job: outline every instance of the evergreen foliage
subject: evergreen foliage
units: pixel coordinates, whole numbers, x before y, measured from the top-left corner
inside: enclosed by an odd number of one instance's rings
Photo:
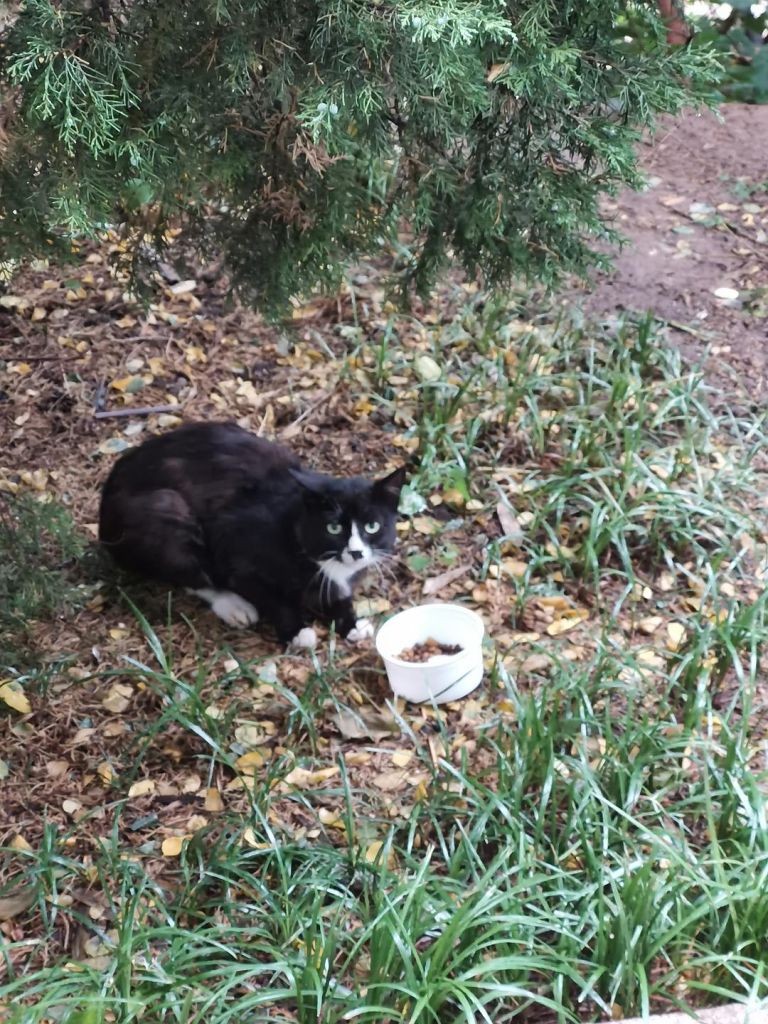
[[[224,252],[232,277],[244,295],[263,307],[278,308],[295,291],[337,283],[345,257],[376,250],[394,239],[405,220],[412,232],[403,276],[425,288],[452,255],[490,285],[520,273],[548,281],[564,270],[582,272],[596,261],[590,242],[604,233],[597,210],[600,194],[639,180],[631,145],[658,111],[672,111],[704,92],[712,58],[697,48],[668,48],[655,3],[618,0],[116,0],[23,0],[2,35],[0,82],[6,113],[0,152],[0,238],[7,258],[69,251],[71,239],[120,222],[126,233],[126,256],[138,280],[162,245],[168,224],[181,223],[198,253]],[[625,34],[627,24],[635,25],[647,44],[638,49]]]

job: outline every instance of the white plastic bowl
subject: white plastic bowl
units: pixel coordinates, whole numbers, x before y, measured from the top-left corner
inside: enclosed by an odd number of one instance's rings
[[[385,622],[376,635],[376,647],[384,662],[393,693],[411,702],[426,702],[443,703],[463,698],[479,685],[483,676],[482,640],[484,633],[484,622],[477,613],[460,605],[435,603],[414,607],[398,613]],[[418,663],[405,661],[398,657],[403,650],[424,641],[431,637],[440,643],[461,646],[462,651],[454,655],[443,655]]]

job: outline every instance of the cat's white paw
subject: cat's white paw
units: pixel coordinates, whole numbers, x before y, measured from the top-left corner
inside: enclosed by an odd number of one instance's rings
[[[291,641],[290,646],[297,648],[310,650],[316,648],[318,637],[313,627],[304,627],[299,632]]]
[[[362,618],[357,620],[355,627],[348,633],[346,638],[349,642],[356,643],[365,640],[370,639],[374,636],[375,630],[373,623],[368,619]]]
[[[234,627],[245,627],[257,623],[259,617],[257,609],[249,602],[236,593],[230,592],[218,592],[211,601],[211,610],[227,624]]]

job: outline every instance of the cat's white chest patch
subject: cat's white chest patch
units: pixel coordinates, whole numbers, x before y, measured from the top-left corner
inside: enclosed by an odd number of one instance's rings
[[[363,562],[357,561],[349,565],[344,564],[335,559],[327,559],[320,563],[320,568],[324,577],[334,583],[344,598],[351,594],[351,579],[366,566]]]

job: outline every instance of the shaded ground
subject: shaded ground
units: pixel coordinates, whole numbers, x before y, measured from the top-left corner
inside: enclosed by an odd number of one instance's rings
[[[600,317],[645,310],[671,323],[670,339],[697,362],[708,349],[710,376],[730,390],[736,378],[747,384],[751,395],[764,394],[768,377],[768,106],[724,105],[719,114],[692,114],[663,120],[654,139],[641,146],[641,158],[652,185],[645,193],[625,193],[614,203],[607,204],[618,229],[630,242],[617,258],[615,272],[602,277],[584,302],[587,313]],[[716,290],[727,287],[740,293],[736,299],[717,298]]]

